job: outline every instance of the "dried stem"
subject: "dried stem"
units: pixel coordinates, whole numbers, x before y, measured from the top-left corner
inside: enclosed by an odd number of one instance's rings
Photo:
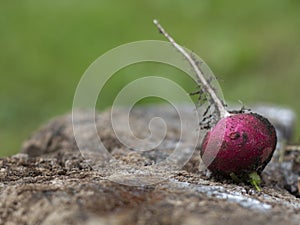
[[[198,66],[196,61],[192,58],[192,56],[187,53],[187,51],[183,50],[185,49],[175,42],[175,41],[165,30],[159,23],[157,20],[153,20],[154,24],[156,25],[159,30],[168,40],[184,57],[192,67],[202,85],[203,89],[210,97],[216,109],[216,113],[218,114],[219,118],[223,118],[228,116],[230,115],[228,111],[225,108],[221,100],[217,95],[215,91],[210,85],[208,81],[204,76],[202,71],[201,70]]]

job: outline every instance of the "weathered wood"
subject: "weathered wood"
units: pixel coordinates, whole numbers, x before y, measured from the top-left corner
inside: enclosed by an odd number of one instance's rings
[[[164,142],[153,151],[142,152],[134,151],[120,143],[110,126],[110,114],[108,110],[96,116],[97,129],[102,141],[110,154],[115,158],[108,168],[106,163],[97,165],[97,169],[93,169],[93,162],[80,154],[74,139],[71,116],[67,115],[53,120],[33,134],[24,144],[21,153],[11,157],[0,159],[0,224],[118,224],[225,224],[271,224],[275,225],[290,224],[299,224],[300,218],[300,200],[285,189],[288,185],[287,176],[299,175],[300,167],[296,160],[299,151],[289,151],[283,160],[290,166],[272,162],[263,174],[264,182],[261,193],[256,192],[252,187],[244,184],[234,184],[227,181],[219,181],[213,178],[208,179],[203,172],[199,171],[200,165],[199,149],[195,151],[191,159],[182,169],[178,170],[171,175],[165,171],[160,171],[159,175],[165,176],[165,180],[153,185],[134,186],[124,185],[111,181],[125,179],[128,167],[135,174],[142,171],[147,167],[165,159],[172,152],[180,133],[180,124],[175,111],[168,108],[158,107],[139,109],[133,112],[130,119],[133,129],[138,136],[145,137],[149,134],[147,124],[154,115],[163,117],[168,127],[168,131]],[[83,111],[79,123],[88,141],[87,146],[91,148],[96,147],[95,136],[90,131],[89,119]],[[116,173],[112,173],[111,168],[121,166],[114,161],[122,162],[122,167],[116,169]],[[118,120],[126,119],[121,110],[118,114]],[[101,160],[101,155],[97,154],[97,160]]]

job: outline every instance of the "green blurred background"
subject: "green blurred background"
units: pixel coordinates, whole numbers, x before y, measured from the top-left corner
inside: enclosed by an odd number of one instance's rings
[[[76,0],[51,1],[47,0],[14,0],[6,1],[2,0],[0,6],[0,156],[10,155],[19,151],[22,141],[43,123],[55,116],[66,113],[71,110],[74,91],[79,80],[86,69],[96,58],[107,51],[124,43],[141,40],[156,39],[164,40],[151,22],[156,17],[180,43],[195,52],[204,59],[221,81],[220,83],[227,100],[234,102],[269,102],[291,107],[299,114],[300,110],[299,98],[300,66],[300,0],[269,0],[249,1],[231,0],[227,1],[207,0],[155,0],[149,1],[117,0],[113,1],[93,0],[82,1]],[[157,74],[162,74],[179,82],[188,90],[194,91],[194,84],[179,72],[165,66],[150,63],[122,70],[111,80],[104,91],[107,97],[100,103],[99,110],[109,106],[118,90],[135,77]]]

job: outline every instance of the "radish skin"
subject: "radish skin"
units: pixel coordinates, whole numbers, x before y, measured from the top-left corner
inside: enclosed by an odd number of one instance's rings
[[[248,174],[254,171],[260,173],[265,167],[270,160],[276,147],[277,138],[274,126],[265,118],[255,113],[244,113],[240,114],[234,114],[222,119],[207,133],[203,141],[200,153],[204,164],[208,167],[209,170],[215,174],[224,175],[229,175],[233,173],[237,175]],[[218,145],[219,149],[214,148]],[[208,150],[213,148],[214,151]],[[217,150],[217,155],[215,151],[215,150]]]

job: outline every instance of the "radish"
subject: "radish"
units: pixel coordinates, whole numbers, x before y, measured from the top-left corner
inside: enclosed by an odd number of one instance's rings
[[[266,118],[258,114],[247,112],[243,109],[239,111],[228,111],[224,102],[217,96],[216,92],[210,83],[209,79],[205,78],[198,64],[191,55],[186,52],[183,47],[177,44],[174,40],[155,19],[154,23],[160,31],[169,41],[184,57],[190,64],[197,76],[198,82],[202,89],[199,93],[204,92],[210,104],[215,109],[213,117],[215,120],[213,127],[208,116],[204,115],[203,121],[204,127],[210,129],[206,134],[202,143],[200,154],[203,162],[210,171],[215,175],[226,177],[230,176],[234,179],[242,180],[246,179],[259,190],[260,178],[260,174],[271,159],[276,146],[277,140],[275,128]]]

